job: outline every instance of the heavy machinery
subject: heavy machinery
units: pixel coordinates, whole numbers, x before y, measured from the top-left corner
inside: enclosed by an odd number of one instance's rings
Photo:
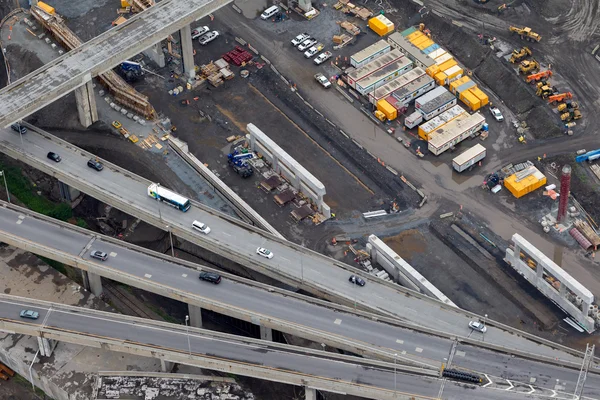
[[[563,92],[565,93],[556,94],[549,97],[548,100],[551,103],[556,105],[557,104],[565,100],[571,100],[573,96],[571,92]]]
[[[568,101],[564,103],[559,105],[557,109],[558,111],[559,112],[575,110],[579,109],[579,106],[577,102],[574,102]]]
[[[126,81],[130,82],[138,79],[144,75],[144,71],[142,65],[136,62],[128,61],[123,61],[120,65],[121,70],[122,74],[126,80]]]
[[[527,27],[520,28],[512,26],[510,26],[509,29],[511,33],[519,35],[521,38],[532,42],[539,42],[541,39],[541,35],[538,34],[532,31],[531,28]]]
[[[236,150],[228,155],[228,162],[234,171],[243,178],[247,178],[251,176],[254,172],[252,166],[246,161],[254,157],[254,153],[241,153],[237,150]]]
[[[535,72],[539,71],[540,67],[540,65],[536,60],[532,59],[533,60],[526,60],[522,61],[519,65],[519,69],[520,73],[525,74],[535,73]]]
[[[519,62],[525,58],[525,57],[530,56],[532,55],[532,51],[527,47],[524,47],[519,50],[515,49],[512,52],[509,62],[514,64],[515,63]]]
[[[541,85],[543,86],[539,86],[536,92],[536,95],[541,97],[543,98],[547,98],[555,93],[555,89],[552,87],[548,85]]]
[[[528,76],[525,78],[527,83],[533,83],[539,81],[543,79],[546,79],[552,76],[553,74],[551,70],[545,70],[547,71],[542,71]]]
[[[568,122],[573,120],[577,120],[583,117],[579,110],[573,110],[568,112],[567,112],[560,115],[561,120],[565,122]]]

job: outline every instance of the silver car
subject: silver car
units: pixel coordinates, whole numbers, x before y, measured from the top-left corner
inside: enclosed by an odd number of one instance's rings
[[[313,38],[309,38],[300,44],[297,48],[298,50],[303,52],[305,51],[312,46],[317,43],[317,40]]]
[[[329,51],[325,51],[319,55],[314,59],[314,63],[317,65],[319,65],[323,63],[332,57],[332,53]]]
[[[301,33],[303,34],[300,34],[293,39],[291,40],[291,44],[295,47],[297,46],[306,40],[310,38],[310,35],[306,33]]]
[[[482,323],[477,321],[470,321],[469,323],[469,327],[472,329],[482,333],[484,333],[487,331],[487,327]]]
[[[216,31],[212,31],[205,34],[199,38],[199,42],[201,45],[205,45],[217,38],[219,35],[220,34]]]
[[[90,257],[103,261],[106,261],[108,256],[107,253],[97,250],[92,250],[90,253]]]

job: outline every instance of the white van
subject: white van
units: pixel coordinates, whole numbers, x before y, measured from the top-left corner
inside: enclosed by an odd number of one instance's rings
[[[270,18],[280,12],[280,8],[279,7],[274,5],[266,9],[261,15],[261,19],[266,20]]]
[[[193,220],[192,226],[194,229],[206,234],[210,233],[211,230],[207,225],[196,220],[194,222]]]

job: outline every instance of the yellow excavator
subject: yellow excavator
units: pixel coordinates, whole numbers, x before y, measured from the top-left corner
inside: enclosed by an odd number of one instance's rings
[[[539,71],[540,67],[540,65],[536,60],[532,59],[533,60],[526,60],[522,61],[519,65],[519,69],[520,73],[525,74],[530,74]]]
[[[539,96],[543,98],[547,98],[555,93],[555,89],[552,87],[546,84],[546,82],[539,82],[537,88],[536,95]]]
[[[515,49],[514,49],[509,60],[511,62],[509,63],[513,63],[519,62],[526,57],[532,55],[532,51],[527,47],[524,47],[519,50]]]
[[[539,42],[541,39],[541,35],[538,34],[532,31],[531,28],[527,27],[520,28],[512,26],[510,26],[509,29],[511,33],[519,35],[521,38],[530,41],[535,42]]]

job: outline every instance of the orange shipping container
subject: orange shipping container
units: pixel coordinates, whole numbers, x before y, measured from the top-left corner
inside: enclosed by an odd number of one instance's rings
[[[423,50],[434,44],[436,44],[430,39],[427,40],[427,41],[420,43],[417,47],[421,50]]]
[[[55,9],[51,6],[43,2],[39,1],[37,4],[37,6],[47,13],[52,15],[55,14]]]
[[[447,75],[443,72],[438,72],[434,77],[435,80],[438,85],[443,86],[445,85],[445,82],[447,78]]]
[[[368,20],[368,24],[370,28],[380,36],[384,36],[394,31],[395,28],[393,23],[389,19],[382,15],[379,15],[375,17]]]
[[[382,99],[377,102],[377,110],[383,112],[386,117],[388,120],[392,121],[396,119],[397,117],[397,109],[384,99]]]
[[[482,91],[477,87],[475,87],[468,90],[480,100],[480,105],[481,107],[486,106],[489,102],[489,97]]]
[[[424,35],[410,42],[414,45],[417,46],[422,43],[427,41],[430,40],[427,36]]]
[[[534,172],[523,179],[517,181],[516,173],[506,178],[504,182],[504,186],[517,198],[519,198],[545,185],[547,180],[545,176],[538,169],[534,167],[528,167]]]
[[[459,97],[462,102],[469,107],[471,111],[475,111],[479,109],[481,106],[480,100],[471,91],[467,90],[460,93],[460,97]]]
[[[426,73],[431,77],[434,77],[439,71],[440,73],[440,69],[438,65],[434,64],[435,65],[432,65],[426,69]]]
[[[440,65],[439,66],[439,71],[441,71],[443,72],[457,65],[458,65],[457,61],[453,59],[452,59],[450,60],[449,60]]]
[[[468,76],[464,76],[450,83],[449,88],[450,92],[454,94],[456,94],[456,89],[462,85],[462,84],[466,83],[471,80],[470,79]]]
[[[412,43],[413,40],[419,37],[426,36],[420,31],[416,31],[407,36],[406,39]]]

